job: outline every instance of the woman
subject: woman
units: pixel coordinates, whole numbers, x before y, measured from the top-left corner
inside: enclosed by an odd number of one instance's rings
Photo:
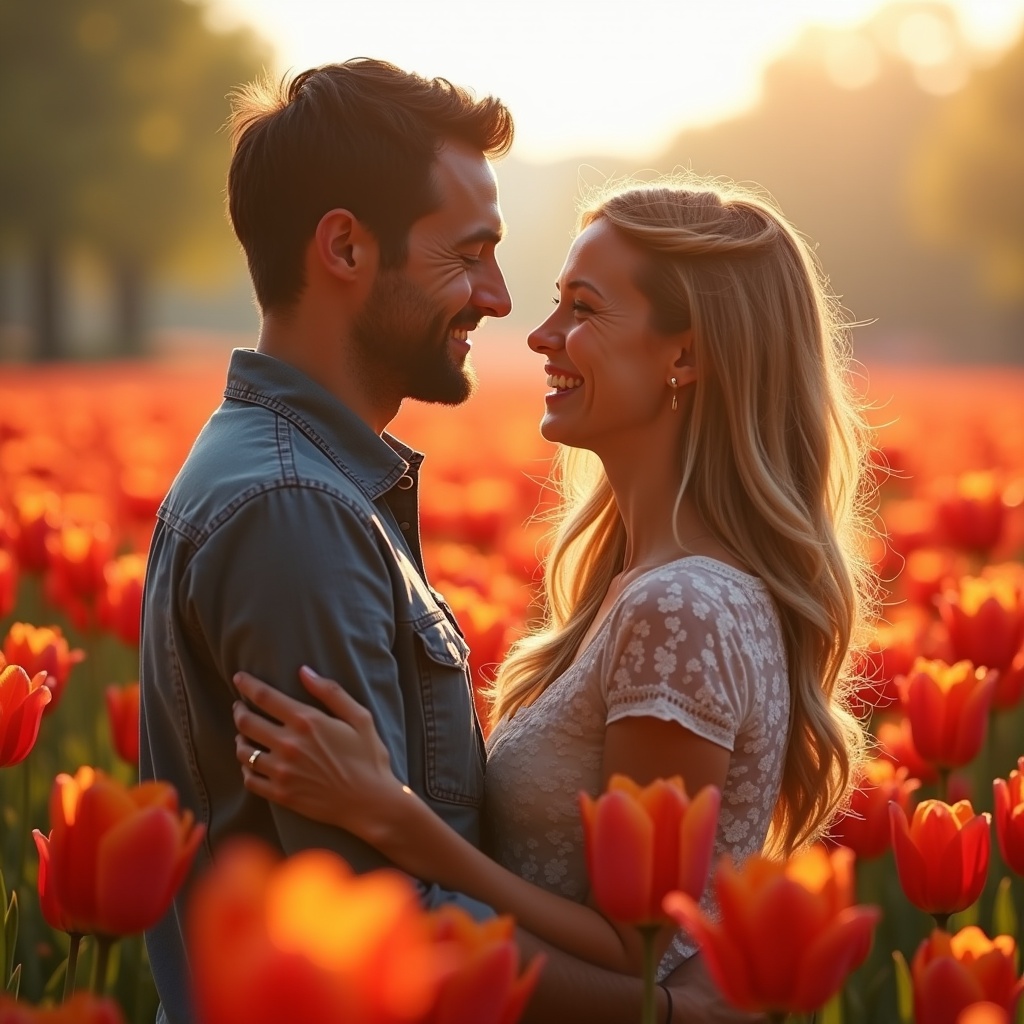
[[[238,704],[238,754],[249,790],[355,832],[407,871],[481,899],[556,946],[608,968],[638,972],[638,940],[585,904],[588,890],[577,793],[599,794],[613,772],[639,780],[682,775],[690,794],[711,783],[724,793],[715,851],[739,859],[763,848],[782,856],[819,836],[844,798],[863,749],[863,728],[845,709],[851,646],[866,618],[869,576],[862,558],[861,473],[866,446],[859,406],[847,384],[845,327],[806,246],[769,203],[730,185],[669,182],[619,188],[586,209],[559,279],[555,310],[529,337],[530,348],[544,357],[549,387],[541,434],[560,445],[555,474],[561,492],[560,523],[545,573],[545,622],[512,649],[493,683],[485,816],[493,861],[451,832],[395,779],[369,717],[336,685],[305,672],[306,685],[336,716],[313,716],[317,744],[289,742],[288,731]],[[290,699],[241,674],[238,689],[253,705],[279,720],[289,717]],[[694,950],[684,936],[665,929],[659,979],[667,978]],[[265,749],[256,772],[247,764],[256,744]]]

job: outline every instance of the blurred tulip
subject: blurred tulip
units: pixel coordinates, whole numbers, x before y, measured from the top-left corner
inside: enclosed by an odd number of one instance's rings
[[[903,592],[910,603],[918,607],[931,609],[935,598],[952,580],[958,578],[969,570],[966,557],[947,548],[919,548],[907,555],[900,581]]]
[[[937,522],[947,543],[968,551],[989,552],[998,545],[1003,536],[1006,514],[1002,488],[995,473],[989,472],[967,472],[955,479],[940,481],[935,485]]]
[[[875,907],[854,905],[853,851],[841,847],[829,853],[818,845],[799,852],[782,862],[752,854],[739,869],[726,857],[720,863],[712,882],[721,912],[717,921],[705,914],[694,899],[680,892],[666,897],[665,909],[692,935],[700,947],[710,975],[728,1002],[741,1009],[774,1013],[808,1013],[821,1007],[842,987],[848,977],[867,957],[880,911]]]
[[[415,890],[406,877],[388,869],[355,876],[339,856],[324,850],[305,850],[280,862],[263,844],[237,838],[221,847],[211,869],[199,878],[189,902],[186,925],[197,1018],[205,1024],[279,1024],[283,1021],[301,1021],[305,1024],[394,1024],[428,1021],[442,981],[454,968],[450,953],[434,941],[428,916],[421,910]]]
[[[918,657],[937,657],[941,655],[942,644],[936,636],[932,617],[921,609],[914,608],[902,613],[892,621],[879,623],[863,655],[863,668],[864,684],[859,694],[861,701],[883,712],[900,701],[896,678],[908,673]]]
[[[73,923],[65,913],[55,894],[50,863],[49,836],[44,836],[40,830],[34,829],[32,833],[38,853],[39,863],[37,882],[37,890],[43,917],[53,929],[70,933],[74,931]]]
[[[934,916],[942,926],[949,915],[966,909],[976,902],[984,888],[990,856],[990,814],[975,814],[970,803],[964,799],[951,806],[940,800],[924,800],[916,807],[909,823],[905,811],[895,803],[890,805],[893,847],[898,875],[904,894],[913,905]]]
[[[179,812],[176,790],[167,783],[150,782],[128,787],[99,771],[83,766],[73,777],[62,773],[56,777],[50,797],[51,829],[49,847],[54,898],[63,909],[63,916],[75,932],[112,937],[137,933],[153,926],[166,912],[177,889],[185,879],[205,830],[203,825],[195,825],[191,811]]]
[[[904,714],[897,719],[887,719],[878,723],[875,729],[881,754],[898,766],[906,767],[910,776],[926,783],[938,781],[939,777],[938,769],[931,763],[923,759],[914,746],[910,723]]]
[[[47,538],[49,565],[46,581],[46,597],[64,610],[78,629],[87,629],[94,625],[95,603],[105,584],[104,568],[113,555],[113,541],[109,526],[103,521],[85,525],[67,523]]]
[[[469,1020],[477,1024],[514,1024],[519,1020],[536,985],[544,960],[542,956],[535,957],[520,977],[519,972],[519,953],[514,934],[514,920],[509,917],[501,917],[478,923],[459,907],[447,906],[430,915],[435,940],[441,944],[443,950],[454,951],[458,967],[443,980],[434,1008],[426,1019],[431,1024],[463,1024]]]
[[[13,610],[16,604],[18,588],[18,569],[16,561],[9,551],[0,546],[0,620],[6,618]]]
[[[593,898],[601,911],[620,923],[649,926],[667,920],[662,905],[666,893],[680,889],[698,900],[705,887],[712,856],[721,795],[717,787],[704,787],[692,800],[688,798],[681,778],[658,779],[643,788],[624,775],[612,775],[606,791],[595,800],[585,793],[579,795],[588,872]]]
[[[124,1024],[124,1018],[118,1004],[110,998],[99,998],[91,993],[79,992],[59,1006],[34,1007],[23,1001],[16,1001],[6,995],[0,995],[0,1024]]]
[[[956,1018],[956,1024],[1013,1024],[1010,1016],[1005,1009],[992,1002],[985,1001],[983,1002],[973,1003],[963,1010]]]
[[[15,622],[11,626],[3,643],[3,653],[8,662],[20,664],[31,677],[43,671],[46,675],[45,684],[52,691],[53,699],[47,706],[47,713],[52,712],[58,706],[73,667],[85,658],[85,653],[80,649],[71,649],[59,626],[38,627],[22,622]]]
[[[1007,867],[1018,875],[1024,876],[1024,756],[1019,758],[1017,768],[1011,771],[1007,780],[999,778],[994,780],[994,816],[998,843],[1002,857]]]
[[[138,554],[126,554],[107,563],[104,569],[105,586],[100,595],[99,618],[101,625],[110,630],[128,647],[137,647],[140,639],[141,609],[146,561],[145,556]]]
[[[866,764],[859,784],[852,796],[848,811],[830,828],[829,843],[851,848],[860,860],[879,856],[891,846],[891,831],[889,803],[894,801],[907,811],[912,794],[920,785],[920,780],[910,777],[907,767],[897,767],[886,758],[877,758]]]
[[[977,666],[1002,671],[1009,669],[1024,643],[1024,594],[1020,583],[1007,576],[963,577],[957,587],[944,590],[938,602],[941,616],[947,628],[952,651],[958,660],[968,660]],[[996,694],[995,707],[1012,707],[1004,694]]]
[[[959,767],[968,763],[976,757],[984,743],[997,673],[975,668],[969,661],[961,661],[949,666],[944,662],[918,658],[909,674],[897,680],[903,709],[910,724],[914,746],[921,757],[941,768]]]
[[[961,1014],[969,1005],[984,1001],[992,1002],[1011,1016],[1024,985],[1024,979],[1018,979],[1016,967],[1016,945],[1012,937],[1003,935],[991,940],[976,926],[969,926],[952,935],[937,928],[919,947],[911,964],[916,1024],[957,1024]]]
[[[40,573],[46,569],[49,559],[47,538],[60,527],[60,501],[58,495],[51,490],[41,492],[27,491],[16,493],[12,501],[15,523],[14,531],[16,556],[19,566],[27,572]]]
[[[107,686],[105,693],[106,704],[113,743],[116,752],[123,760],[137,768],[139,763],[139,722],[140,690],[138,681],[125,686]]]
[[[8,767],[19,763],[27,757],[36,742],[43,713],[52,696],[50,691],[44,684],[45,677],[41,672],[30,679],[24,669],[16,665],[5,665],[0,657],[0,767]]]

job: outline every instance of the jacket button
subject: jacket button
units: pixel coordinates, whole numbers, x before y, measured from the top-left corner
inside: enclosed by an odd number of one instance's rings
[[[411,523],[402,521],[400,524],[400,528],[404,531],[408,531],[411,527]]]

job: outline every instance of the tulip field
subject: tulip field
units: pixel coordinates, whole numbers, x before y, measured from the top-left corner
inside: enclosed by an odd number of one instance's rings
[[[708,970],[731,1002],[773,1017],[831,1024],[1019,1024],[1024,1021],[1019,946],[1024,918],[1024,369],[877,367],[864,374],[877,434],[878,528],[872,554],[881,579],[882,615],[860,664],[864,680],[856,698],[877,742],[847,814],[833,825],[828,842],[780,864],[757,859],[716,872],[723,918],[709,922],[685,893],[666,898],[663,912],[685,922],[703,948]],[[203,829],[166,783],[137,784],[139,607],[154,513],[196,434],[219,400],[227,359],[210,357],[191,362],[4,368],[0,374],[0,914],[0,1023],[34,1021],[139,1024],[153,1020],[157,1000],[140,934],[165,912],[203,840]],[[397,875],[355,877],[337,857],[313,850],[282,862],[264,849],[239,841],[192,890],[188,926],[201,1024],[272,1021],[457,1022],[518,1020],[544,964],[519,962],[507,918],[482,927],[456,915],[426,915]],[[545,383],[538,372],[482,373],[481,393],[457,410],[408,404],[391,429],[426,454],[422,490],[422,535],[429,580],[451,603],[467,635],[475,678],[482,681],[533,612],[543,553],[545,481],[552,449],[537,433]],[[677,795],[680,816],[698,803]]]

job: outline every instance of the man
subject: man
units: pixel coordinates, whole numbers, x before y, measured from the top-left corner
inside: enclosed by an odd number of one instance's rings
[[[503,229],[490,157],[506,153],[514,133],[509,111],[493,97],[478,100],[443,80],[426,80],[379,61],[361,59],[302,73],[281,93],[263,84],[238,93],[232,120],[235,148],[227,183],[231,220],[246,254],[262,319],[258,348],[233,353],[223,403],[206,426],[161,508],[150,556],[143,613],[141,775],[171,781],[209,831],[195,870],[201,870],[221,841],[238,832],[257,835],[287,854],[312,846],[334,849],[360,872],[383,865],[381,855],[351,836],[248,794],[235,760],[232,675],[242,668],[305,700],[297,671],[304,662],[337,679],[371,712],[397,774],[460,834],[478,841],[484,750],[472,703],[465,643],[449,608],[424,580],[418,531],[418,473],[421,457],[384,432],[405,397],[457,405],[473,391],[469,335],[483,318],[507,316],[512,304],[494,254]],[[638,984],[552,953],[532,1019],[612,1021],[638,1016]],[[171,913],[146,937],[164,1018],[175,1024],[190,1021],[181,892]],[[463,895],[420,883],[426,907],[453,901],[480,919],[493,912]]]

